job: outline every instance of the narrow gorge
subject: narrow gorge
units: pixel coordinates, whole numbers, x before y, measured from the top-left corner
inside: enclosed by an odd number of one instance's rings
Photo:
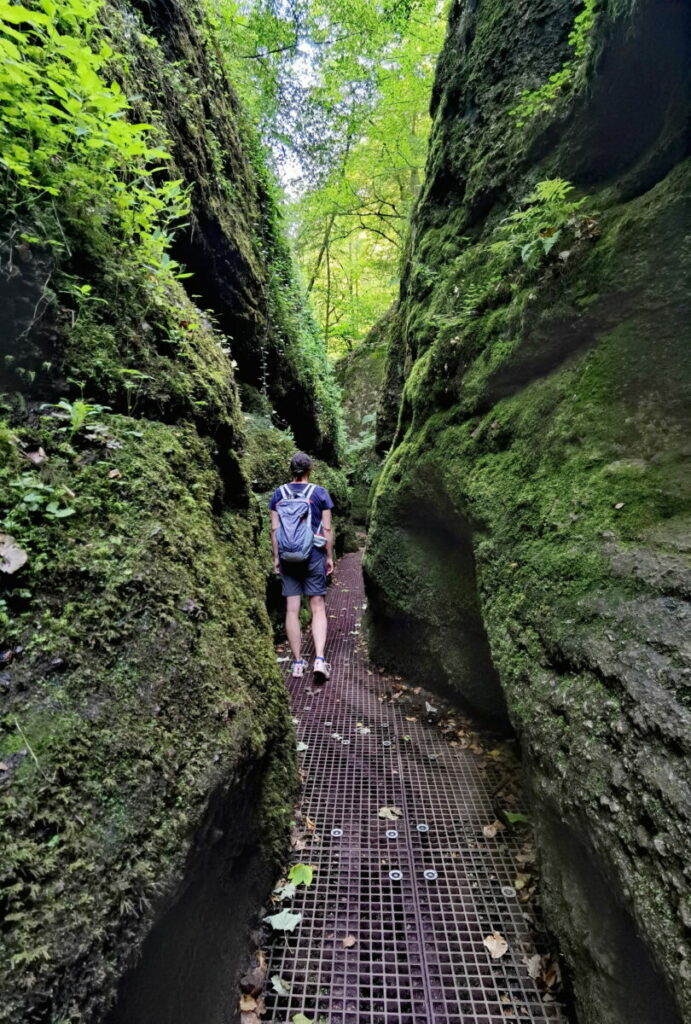
[[[376,675],[358,646],[362,615],[370,657],[381,673],[430,691],[520,749],[539,866],[538,902],[564,974],[563,1011],[580,1024],[679,1024],[691,1018],[689,477],[691,309],[691,7],[683,0],[462,0],[433,5],[436,28],[422,27],[416,0],[375,5],[219,0],[5,0],[0,3],[0,707],[0,1023],[13,1024],[254,1024],[237,990],[270,895],[288,860],[304,772],[298,765],[295,708],[281,671],[282,601],[272,562],[266,503],[297,447],[308,452],[336,504],[337,555],[363,548],[366,600],[338,595],[350,623],[338,671]],[[400,127],[371,98],[389,89],[394,112],[405,73],[423,95],[433,77],[429,142],[415,111],[392,184],[357,148],[388,127],[387,154]],[[318,56],[342,44],[355,47],[349,86],[314,85]],[[280,108],[302,73],[333,133]],[[298,172],[300,131],[328,166]],[[366,232],[371,245],[360,279],[338,286],[362,254]],[[386,25],[391,49],[372,41],[370,17]],[[271,69],[286,54],[298,62],[274,80]],[[323,36],[300,41],[309,17]],[[404,1021],[373,1009],[366,1022]],[[327,74],[346,74],[337,49]],[[358,595],[355,556],[345,577]],[[346,1008],[324,1024],[358,1019]]]

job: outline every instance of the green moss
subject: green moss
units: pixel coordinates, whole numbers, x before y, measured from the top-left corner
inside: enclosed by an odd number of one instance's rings
[[[501,221],[544,168],[534,161],[523,178],[526,135],[503,121],[507,96],[522,79],[521,59],[538,51],[531,24],[509,57],[496,36],[514,38],[514,14],[491,4],[463,16],[476,35],[464,51],[453,34],[437,80],[438,111],[425,190],[415,217],[415,239],[405,271],[400,309],[394,321],[385,388],[387,422],[399,417],[391,449],[377,482],[366,555],[374,653],[394,663],[395,651],[387,644],[392,622],[400,621],[419,645],[444,630],[444,644],[458,656],[430,657],[438,682],[459,686],[468,641],[460,626],[475,590],[513,722],[520,734],[543,800],[577,829],[586,821],[593,854],[621,884],[637,923],[683,1004],[690,998],[677,970],[679,952],[690,953],[678,920],[672,929],[659,907],[677,904],[675,885],[684,860],[677,790],[656,759],[685,774],[675,722],[686,704],[673,616],[684,587],[685,543],[681,535],[691,507],[687,468],[689,349],[682,325],[689,323],[689,268],[684,237],[691,207],[691,165],[688,161],[623,203],[612,180],[587,196],[556,246],[537,266],[526,266],[502,244]],[[639,844],[650,798],[657,799],[654,829],[669,834],[664,860],[653,851],[642,863]],[[454,551],[470,540],[476,566],[459,591],[447,573]],[[549,156],[550,173],[558,175],[573,158],[574,137]],[[434,551],[424,544],[439,520],[452,525],[453,538]],[[411,502],[425,501],[427,526],[409,524]],[[587,952],[567,933],[563,941],[587,972]],[[628,777],[612,781],[612,759],[627,757]],[[554,2],[544,32],[551,33],[567,8]],[[644,770],[640,751],[654,752],[655,771]],[[464,120],[455,113],[476,103],[480,111]],[[501,51],[502,77],[490,84]]]

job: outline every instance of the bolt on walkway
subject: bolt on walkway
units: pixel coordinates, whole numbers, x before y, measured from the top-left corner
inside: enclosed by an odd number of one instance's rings
[[[369,664],[360,632],[365,601],[359,553],[342,558],[327,599],[331,680],[320,689],[307,680],[290,681],[304,783],[302,810],[307,829],[292,858],[315,866],[313,885],[299,887],[292,901],[276,906],[303,915],[297,929],[277,938],[268,954],[268,976],[279,975],[288,993],[278,994],[268,985],[265,1022],[290,1022],[300,1013],[316,1024],[458,1024],[496,1024],[508,1021],[565,1023],[562,1007],[531,977],[525,961],[535,952],[529,924],[513,884],[520,869],[521,840],[507,830],[488,840],[481,830],[495,819],[491,796],[498,780],[488,759],[469,749],[451,747],[434,726],[407,718],[403,709],[382,699],[395,683]],[[508,942],[508,950],[495,960],[483,941],[496,932]]]

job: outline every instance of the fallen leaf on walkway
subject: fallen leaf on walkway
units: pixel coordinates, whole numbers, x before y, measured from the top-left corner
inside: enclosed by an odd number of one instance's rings
[[[417,721],[417,718],[414,716],[406,716],[406,721],[413,722]]]
[[[514,887],[519,891],[527,886],[530,882],[532,877],[529,873],[523,872],[517,872],[514,882]]]
[[[502,811],[503,814],[509,824],[528,823],[529,819],[525,814],[518,812]]]
[[[357,940],[356,937],[352,935],[348,935],[348,936],[344,938],[342,944],[344,949],[350,948],[355,945]]]
[[[380,808],[378,813],[381,818],[394,821],[398,820],[402,816],[403,812],[400,808],[393,806],[385,806]]]
[[[258,965],[247,971],[240,981],[240,986],[243,993],[249,997],[260,997],[265,985],[267,970],[265,960],[262,953],[262,958]],[[256,1010],[257,1006],[249,1007],[251,1006],[243,1007],[241,1000],[241,1009]]]
[[[296,885],[290,883],[286,883],[273,891],[277,901],[282,901],[288,899],[292,899],[296,893]]]
[[[548,988],[552,988],[560,982],[560,970],[558,965],[555,961],[551,961],[547,956],[543,960],[543,968],[541,976],[544,983]]]
[[[490,935],[486,936],[483,941],[483,945],[487,948],[493,959],[498,959],[505,955],[509,948],[506,939],[499,933],[495,931]]]
[[[289,931],[293,931],[300,921],[302,917],[301,913],[295,914],[286,909],[277,914],[268,916],[264,920],[276,930]]]
[[[256,1011],[258,1004],[256,999],[251,995],[247,994],[243,994],[240,999],[240,1011],[245,1012]]]
[[[302,1013],[298,1013],[292,1017],[292,1024],[313,1024],[312,1019],[308,1018]]]
[[[497,834],[499,832],[505,828],[502,822],[495,820],[492,824],[484,826],[482,830],[484,836],[489,839],[494,838]]]
[[[297,752],[303,752],[307,750],[308,748],[308,744],[303,741],[297,743]]]
[[[523,963],[526,965],[530,978],[536,979],[540,976],[541,970],[541,958],[539,954],[534,954],[533,956],[523,959]]]
[[[296,886],[303,884],[307,886],[311,885],[313,880],[313,871],[312,866],[300,863],[291,867],[288,877],[290,883]],[[311,827],[314,828],[313,822]]]
[[[250,1012],[242,1012],[240,1018],[241,1024],[262,1024],[261,1019],[256,1012],[252,1011]]]
[[[305,821],[306,828],[312,832],[315,828],[315,822],[308,816],[306,816]]]
[[[342,740],[342,735],[338,733],[335,732],[331,734],[331,738],[332,738],[338,741]]]
[[[425,701],[425,709],[428,714],[432,714],[436,713],[438,709],[429,703],[430,702]]]
[[[271,981],[274,991],[279,995],[288,995],[290,991],[290,985],[278,975],[271,976]]]

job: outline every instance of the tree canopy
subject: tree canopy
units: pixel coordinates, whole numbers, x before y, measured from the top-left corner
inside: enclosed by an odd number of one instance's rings
[[[445,0],[387,0],[379,5],[362,0],[210,0],[235,78],[268,146],[286,194],[286,207],[296,254],[330,351],[334,356],[355,346],[394,298],[409,213],[421,182],[430,122],[428,107],[433,74],[445,27]]]

